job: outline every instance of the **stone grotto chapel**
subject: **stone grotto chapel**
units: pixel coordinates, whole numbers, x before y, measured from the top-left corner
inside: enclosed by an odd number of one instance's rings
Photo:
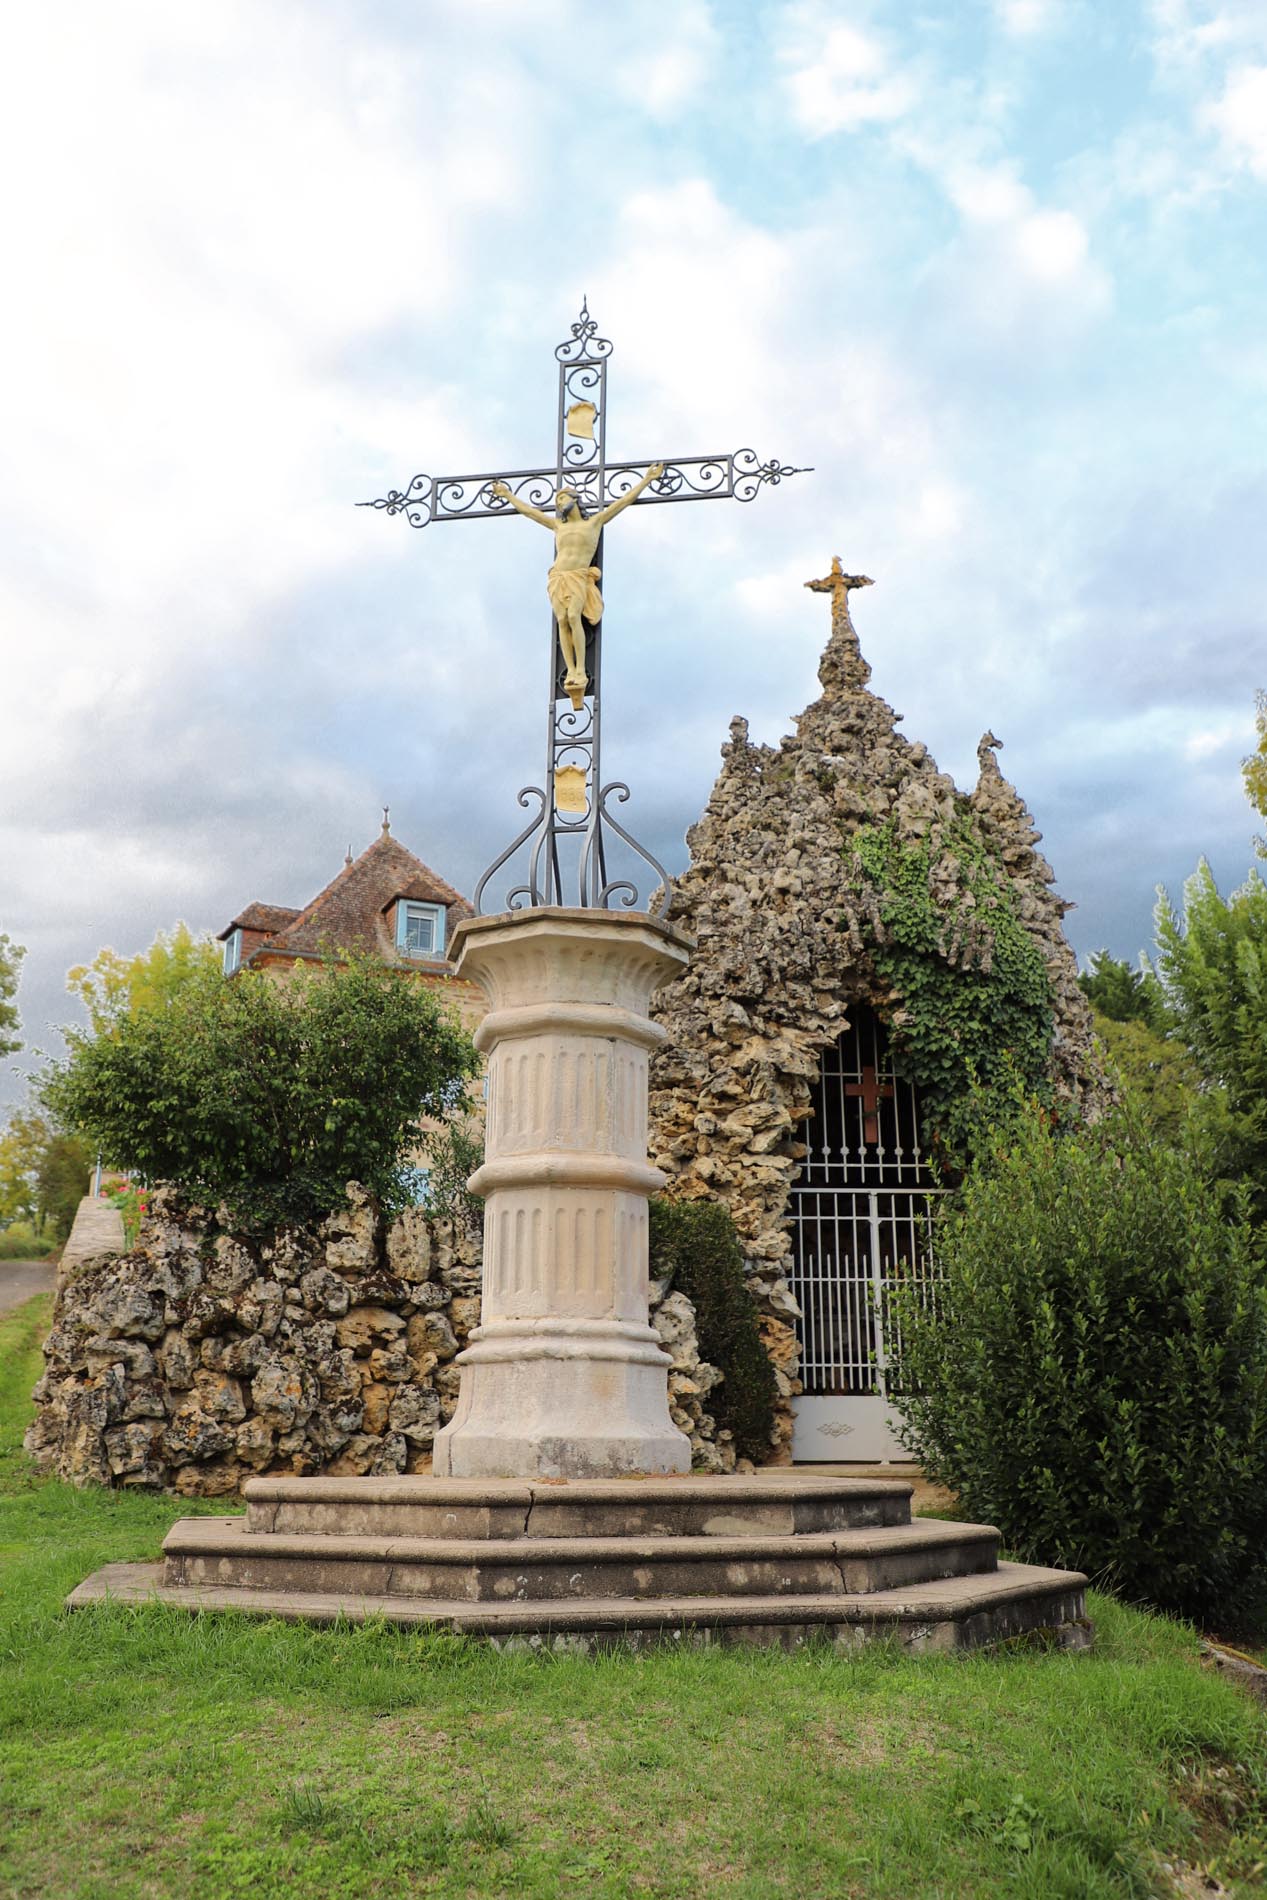
[[[666,1174],[669,1198],[720,1201],[734,1218],[778,1392],[767,1462],[865,1464],[903,1459],[890,1408],[886,1291],[897,1277],[931,1278],[930,1214],[938,1192],[939,1044],[920,1068],[919,1024],[997,1019],[985,1059],[1019,1049],[1057,1097],[1094,1113],[1102,1086],[1059,898],[1029,813],[997,767],[993,734],[982,738],[976,787],[961,793],[873,691],[850,616],[851,578],[836,563],[814,589],[831,595],[831,634],[818,669],[822,690],[778,747],[754,745],[737,718],[666,920],[697,944],[685,971],[656,994],[651,1009],[667,1037],[650,1062],[650,1159]],[[61,1285],[27,1449],[66,1479],[234,1497],[252,1475],[360,1479],[431,1473],[433,1441],[458,1408],[458,1357],[481,1319],[481,1235],[413,1207],[387,1228],[359,1193],[318,1227],[264,1244],[225,1234],[159,1189],[139,1243],[127,1256],[89,1262]],[[709,1406],[722,1372],[702,1361],[693,1308],[683,1292],[652,1281],[650,1321],[670,1356],[668,1406],[698,1472],[734,1471],[737,1449]],[[379,912],[400,892],[435,896],[435,876],[393,841],[385,834],[302,913],[271,913],[266,921],[360,916],[348,893],[364,886],[379,954],[392,955]],[[467,991],[443,956],[433,956],[420,977]],[[932,972],[931,1004],[914,990]]]
[[[913,1013],[885,953],[903,929],[893,883],[910,865],[925,896],[924,928],[945,989],[1025,965],[1029,1038],[1055,1096],[1093,1113],[1104,1085],[1093,1050],[1091,1018],[1061,921],[1070,906],[1055,894],[1031,816],[995,761],[999,741],[987,731],[978,747],[979,781],[962,794],[927,751],[898,732],[899,715],[874,692],[850,614],[849,592],[869,581],[843,574],[837,557],[828,577],[805,585],[831,595],[831,635],[818,669],[822,691],[777,748],[750,743],[746,720],[735,718],[707,810],[687,835],[691,857],[668,916],[698,943],[689,968],[652,1006],[669,1039],[652,1064],[652,1159],[669,1175],[669,1196],[721,1200],[735,1219],[781,1396],[771,1460],[868,1462],[904,1459],[888,1400],[886,1290],[896,1277],[931,1278],[930,1217],[940,1182],[929,1147],[928,1107],[900,1054]],[[859,875],[858,846],[868,845],[879,874]]]

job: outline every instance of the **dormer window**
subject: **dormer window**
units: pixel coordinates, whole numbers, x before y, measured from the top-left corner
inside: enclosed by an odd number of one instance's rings
[[[230,977],[237,972],[241,963],[242,942],[243,932],[239,926],[230,931],[224,940],[223,961],[223,972],[226,977]]]
[[[443,906],[429,903],[401,900],[396,905],[396,948],[401,957],[422,959],[439,959],[444,955],[445,913]]]

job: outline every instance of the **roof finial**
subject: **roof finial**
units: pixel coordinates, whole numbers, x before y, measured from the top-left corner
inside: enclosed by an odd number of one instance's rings
[[[350,868],[354,862],[351,844],[349,841],[345,856],[344,864],[345,868]]]
[[[385,840],[390,834],[389,806],[384,805],[383,810],[383,817],[380,836]]]

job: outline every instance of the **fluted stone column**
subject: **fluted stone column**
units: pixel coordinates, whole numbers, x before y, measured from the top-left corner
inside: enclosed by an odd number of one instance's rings
[[[648,1320],[647,1201],[665,1179],[647,1160],[647,1056],[666,1033],[647,1016],[652,991],[678,974],[688,960],[688,939],[648,916],[579,909],[542,908],[465,921],[454,936],[458,974],[481,985],[490,1007],[475,1040],[488,1059],[486,1160],[469,1185],[486,1199],[482,1323],[456,1362],[462,1371],[457,1411],[434,1441],[436,1475],[601,1477],[689,1470],[690,1444],[669,1418],[667,1392],[668,1358]]]

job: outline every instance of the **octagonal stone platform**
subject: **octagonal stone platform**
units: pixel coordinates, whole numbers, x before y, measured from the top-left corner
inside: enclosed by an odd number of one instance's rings
[[[973,1647],[1040,1631],[1070,1647],[1089,1642],[1082,1575],[998,1561],[998,1533],[992,1528],[910,1517],[911,1485],[896,1480],[758,1476],[569,1480],[259,1478],[247,1483],[245,1516],[181,1520],[167,1534],[162,1565],[115,1564],[93,1575],[67,1599],[71,1609],[102,1600],[158,1601],[195,1611],[235,1610],[319,1623],[383,1617],[396,1623],[453,1630],[492,1639],[573,1648],[660,1641],[773,1643],[791,1647],[815,1636],[850,1645],[876,1637],[896,1637],[914,1650]]]

